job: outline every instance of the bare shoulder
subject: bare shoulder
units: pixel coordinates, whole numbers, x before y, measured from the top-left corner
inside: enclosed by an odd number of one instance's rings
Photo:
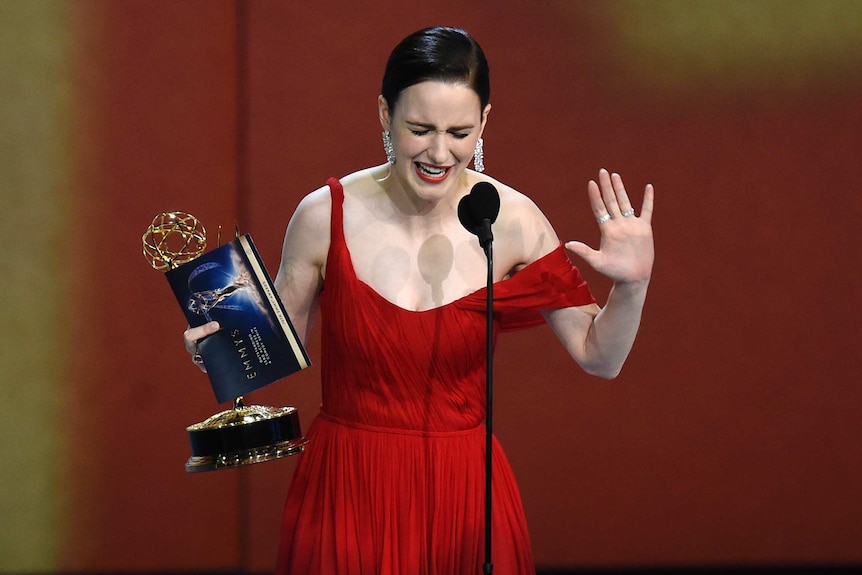
[[[501,202],[500,218],[509,218],[538,217],[544,220],[544,215],[535,203],[530,197],[516,189],[500,181],[483,174],[477,178],[477,182],[483,181],[490,183],[495,187],[499,194]]]
[[[546,216],[530,197],[514,188],[484,175],[481,180],[491,182],[498,190],[501,202],[500,214],[494,226],[495,240],[495,249],[504,249],[511,260],[512,269],[516,270],[547,254],[559,246],[559,238]]]
[[[292,218],[291,223],[295,222],[303,224],[308,224],[317,226],[325,224],[328,228],[328,223],[331,210],[331,194],[328,186],[324,186],[311,192],[302,198],[296,209]]]
[[[282,266],[304,262],[315,267],[322,268],[329,247],[330,229],[331,195],[328,186],[323,186],[303,197],[296,208],[287,226],[282,252]]]
[[[325,238],[327,247],[330,235],[330,231],[332,207],[332,194],[329,186],[325,185],[307,194],[299,203],[288,227],[288,236],[294,231],[301,236],[307,235],[311,238]],[[369,168],[352,173],[340,178],[339,181],[344,191],[345,199],[364,195],[364,191],[374,187],[374,168]]]

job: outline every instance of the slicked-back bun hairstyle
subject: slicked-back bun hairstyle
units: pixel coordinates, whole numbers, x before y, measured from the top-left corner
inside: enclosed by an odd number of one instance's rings
[[[488,63],[480,46],[465,30],[449,27],[432,27],[420,30],[408,36],[395,47],[388,59],[382,82],[381,94],[385,98],[391,112],[393,112],[402,91],[410,86],[429,80],[465,84],[475,91],[480,101],[480,113],[490,101],[490,84]]]

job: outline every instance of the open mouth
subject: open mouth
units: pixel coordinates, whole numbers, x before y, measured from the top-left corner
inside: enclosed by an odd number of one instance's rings
[[[436,183],[445,179],[450,171],[451,167],[436,166],[419,162],[415,162],[416,172],[419,177],[423,180],[430,183]]]

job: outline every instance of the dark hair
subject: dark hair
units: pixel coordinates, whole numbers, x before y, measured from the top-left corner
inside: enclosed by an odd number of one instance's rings
[[[448,27],[431,27],[414,32],[399,43],[390,54],[383,77],[381,93],[392,112],[402,91],[410,86],[429,80],[467,84],[480,98],[480,111],[484,109],[490,100],[490,84],[488,63],[480,46],[468,33],[461,29]]]

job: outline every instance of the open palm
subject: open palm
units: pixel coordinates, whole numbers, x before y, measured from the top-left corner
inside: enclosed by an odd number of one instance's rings
[[[598,272],[619,283],[646,281],[650,278],[654,257],[654,248],[651,221],[653,211],[654,191],[652,184],[646,185],[640,216],[636,215],[620,176],[602,169],[599,174],[598,182],[591,180],[588,185],[588,193],[593,213],[599,223],[601,237],[599,249],[594,249],[579,241],[566,242],[566,248],[585,261]]]

